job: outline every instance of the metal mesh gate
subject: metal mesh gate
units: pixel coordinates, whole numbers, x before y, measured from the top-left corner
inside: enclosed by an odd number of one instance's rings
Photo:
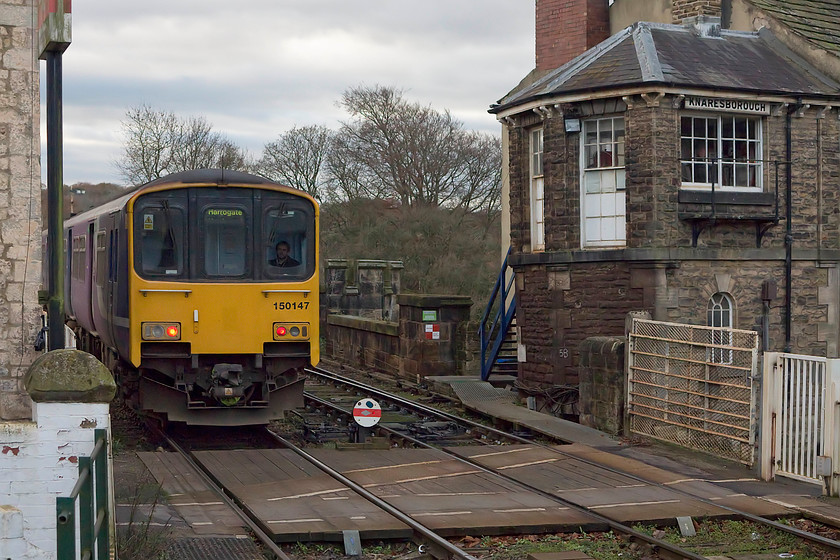
[[[752,465],[754,458],[755,393],[752,382],[757,368],[758,338],[757,332],[633,319],[628,341],[628,407],[630,431]]]
[[[826,405],[826,358],[788,354],[780,354],[779,361],[781,368],[777,373],[780,377],[779,389],[780,405],[776,421],[775,431],[778,444],[776,474],[807,481],[822,484],[824,474],[819,468],[820,455],[827,448],[824,440]]]

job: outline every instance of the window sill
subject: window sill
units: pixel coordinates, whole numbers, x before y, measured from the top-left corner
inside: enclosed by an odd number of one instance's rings
[[[755,192],[744,191],[722,190],[717,189],[713,192],[709,189],[691,189],[683,187],[679,190],[678,201],[682,204],[711,204],[738,205],[761,206],[774,206],[776,201],[774,193],[761,192],[757,188]]]

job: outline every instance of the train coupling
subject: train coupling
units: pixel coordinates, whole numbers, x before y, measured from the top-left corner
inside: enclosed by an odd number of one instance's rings
[[[210,392],[214,398],[221,399],[237,398],[244,395],[245,391],[242,380],[242,364],[215,364],[211,372],[212,387]]]

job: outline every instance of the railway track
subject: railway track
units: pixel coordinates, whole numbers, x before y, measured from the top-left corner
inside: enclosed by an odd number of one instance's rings
[[[388,392],[348,377],[319,368],[307,370],[308,375],[353,394],[353,398],[363,395],[381,400],[382,409],[392,408],[415,417],[421,424],[435,421],[460,426],[456,433],[465,434],[482,444],[508,442],[539,448],[546,452],[580,462],[592,468],[603,469],[613,474],[680,494],[694,500],[698,500],[710,506],[723,509],[733,516],[786,533],[840,555],[840,542],[792,526],[723,504],[718,500],[712,500],[687,491],[608,466],[565,452],[556,446],[541,443],[533,438],[503,431]],[[611,530],[627,535],[633,540],[643,542],[654,550],[663,551],[685,558],[693,557],[687,552],[656,539],[652,539],[613,519],[535,486],[524,483],[484,464],[469,459],[441,447],[437,442],[431,443],[424,439],[411,436],[408,428],[401,429],[388,426],[380,426],[379,430],[388,434],[390,439],[421,447],[433,447],[474,466],[521,484],[530,490],[561,502],[568,507],[585,511],[606,524]],[[353,412],[340,404],[341,398],[322,398],[307,392],[306,397],[311,404],[350,416]]]
[[[528,435],[510,433],[460,417],[319,368],[308,373],[322,380],[318,396],[307,391],[308,407],[328,412],[343,427],[327,431],[332,435],[343,430],[345,440],[350,431],[352,406],[361,396],[380,400],[390,419],[399,418],[401,422],[388,422],[378,428],[388,437],[390,446],[430,449],[448,456],[487,478],[494,477],[508,486],[514,485],[557,504],[559,508],[576,511],[589,520],[581,525],[597,531],[610,531],[621,536],[639,557],[699,559],[703,556],[637,530],[615,518],[531,484],[492,466],[492,458],[535,450],[578,462],[593,469],[606,469],[616,476],[658,487],[664,491],[677,491],[694,500],[704,501],[710,506],[727,509],[729,514],[786,532],[835,554],[840,554],[840,542],[801,530],[676,489],[564,452],[555,446],[538,442]],[[287,450],[371,504],[408,527],[417,552],[412,558],[473,559],[479,553],[460,547],[434,528],[419,522],[411,510],[402,509],[376,493],[377,484],[367,484],[323,460],[305,446],[297,446],[288,438],[267,430],[249,438],[245,446],[267,446],[266,440]],[[266,520],[260,517],[236,491],[226,487],[206,464],[180,442],[165,433],[160,438],[185,459],[229,507],[233,509],[266,551],[281,559],[293,559],[281,549],[266,526]],[[410,423],[426,427],[418,429],[409,427]],[[325,389],[327,382],[333,389]]]
[[[268,431],[269,437],[285,448],[293,451],[299,456],[377,507],[409,526],[414,534],[413,540],[418,553],[416,558],[479,560],[477,557],[437,534],[434,530],[416,521],[410,514],[395,507],[391,504],[339,472],[281,436]],[[229,507],[235,511],[265,549],[281,560],[292,560],[263,529],[261,521],[212,476],[209,470],[177,441],[168,435],[158,434],[159,439],[166,442],[172,450],[182,456],[203,477],[205,481]],[[603,523],[605,529],[609,528],[627,536],[636,547],[642,546],[646,551],[645,558],[703,560],[703,557],[610,520],[597,514],[593,514],[595,521]]]

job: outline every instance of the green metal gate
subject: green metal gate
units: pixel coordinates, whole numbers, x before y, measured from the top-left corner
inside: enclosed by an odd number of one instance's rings
[[[110,558],[109,526],[110,522],[108,490],[108,460],[107,449],[108,441],[107,430],[97,429],[95,433],[95,445],[89,457],[79,457],[79,477],[69,497],[56,498],[57,560],[77,560],[77,546],[76,527],[79,526],[78,548],[81,560],[106,560]]]

